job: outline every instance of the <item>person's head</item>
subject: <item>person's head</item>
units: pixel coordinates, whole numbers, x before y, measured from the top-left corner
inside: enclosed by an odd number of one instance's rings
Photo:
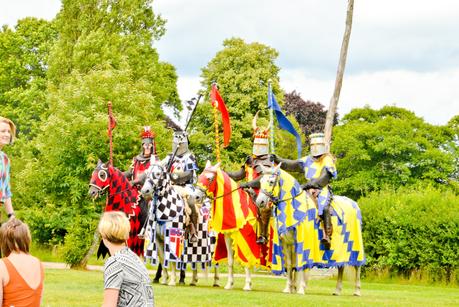
[[[110,211],[104,213],[99,223],[98,228],[100,234],[103,239],[113,244],[119,245],[124,244],[129,237],[130,227],[130,223],[125,213],[117,211]]]
[[[151,131],[150,126],[145,126],[144,129],[141,134],[142,142],[142,153],[143,157],[148,158],[152,155],[156,155],[155,132]]]
[[[0,147],[1,149],[4,145],[11,144],[12,144],[14,140],[16,132],[16,128],[15,125],[10,119],[3,117],[0,116]]]
[[[324,133],[314,133],[309,136],[310,140],[310,151],[312,156],[314,157],[318,157],[326,153],[326,148],[325,137]]]
[[[258,112],[257,112],[253,119],[252,124],[254,141],[253,142],[253,147],[252,154],[255,156],[260,156],[267,155],[269,152],[269,128],[267,128],[263,129],[257,126],[257,124]]]
[[[172,151],[176,153],[177,156],[181,156],[187,152],[188,152],[188,144],[189,144],[188,140],[188,136],[186,132],[184,131],[176,130],[178,131],[174,131],[173,138]]]
[[[30,246],[31,240],[31,236],[30,231],[28,226],[20,220],[14,217],[3,224],[0,228],[0,244],[2,255],[6,257],[10,255],[13,252],[19,253],[22,252],[28,254]]]

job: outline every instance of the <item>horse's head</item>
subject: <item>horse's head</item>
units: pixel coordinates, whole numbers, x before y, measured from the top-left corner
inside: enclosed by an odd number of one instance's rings
[[[208,193],[209,192],[213,193],[215,189],[215,180],[217,176],[217,171],[219,170],[220,162],[219,162],[215,165],[212,166],[210,161],[207,161],[205,168],[202,173],[198,176],[198,180],[197,187],[199,188],[204,192]]]
[[[280,188],[279,189],[280,169],[280,164],[275,167],[269,167],[261,166],[262,172],[260,182],[260,190],[255,202],[258,207],[263,208],[273,203],[273,202],[279,194]]]
[[[103,194],[110,184],[110,176],[107,164],[104,163],[100,160],[98,160],[98,163],[91,176],[88,193],[90,197],[95,198]]]
[[[147,177],[143,186],[141,190],[142,195],[147,198],[151,198],[154,192],[159,189],[165,186],[169,182],[169,178],[167,173],[165,169],[161,163],[152,161],[147,171]]]

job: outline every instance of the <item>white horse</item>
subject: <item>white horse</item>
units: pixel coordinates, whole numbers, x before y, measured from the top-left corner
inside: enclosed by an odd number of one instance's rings
[[[259,208],[272,207],[272,219],[271,228],[273,240],[273,254],[272,273],[279,275],[286,272],[287,282],[283,292],[286,293],[293,293],[304,294],[307,286],[307,268],[311,266],[313,262],[310,252],[307,248],[306,239],[304,235],[308,228],[314,227],[313,223],[308,223],[308,209],[315,208],[313,204],[307,202],[305,194],[298,183],[292,176],[280,169],[280,165],[275,168],[262,167],[262,173],[260,181],[260,191],[256,199],[256,203]]]
[[[355,296],[361,296],[360,268],[365,262],[361,229],[361,214],[357,203],[346,197],[340,196],[334,196],[331,203],[333,210],[332,218],[333,232],[329,251],[320,243],[323,236],[323,229],[320,225],[315,197],[305,191],[289,196],[287,192],[296,190],[299,185],[291,175],[279,169],[280,164],[276,169],[264,169],[261,181],[261,190],[256,201],[258,206],[263,206],[274,204],[273,208],[276,228],[281,244],[281,248],[284,252],[285,269],[287,273],[287,285],[283,292],[293,292],[294,273],[291,273],[291,267],[296,266],[297,271],[303,269],[305,274],[298,274],[298,292],[303,294],[307,283],[307,276],[306,269],[313,266],[324,267],[338,267],[338,274],[336,288],[332,295],[340,295],[342,290],[342,282],[344,266],[353,266],[355,270]],[[301,246],[305,249],[302,254],[308,257],[302,258],[292,247],[299,238],[302,242]],[[294,224],[305,212],[307,217],[300,223]],[[296,238],[292,237],[291,231],[296,226]],[[297,218],[289,221],[288,216],[297,215]],[[297,203],[288,204],[287,200]]]
[[[237,183],[219,168],[219,163],[213,167],[208,160],[204,170],[198,178],[198,186],[213,199],[211,212],[212,218],[211,225],[213,230],[218,233],[218,237],[215,251],[213,259],[217,262],[227,260],[228,268],[228,279],[224,289],[232,289],[234,285],[233,266],[235,260],[238,260],[243,266],[245,270],[245,282],[243,290],[249,291],[252,289],[250,267],[259,263],[260,253],[260,249],[256,242],[256,234],[254,227],[256,220],[256,207],[249,195],[238,187]]]
[[[181,195],[176,191],[170,179],[170,174],[166,172],[163,166],[158,163],[152,163],[147,173],[147,178],[140,192],[145,196],[153,198],[146,235],[147,240],[146,258],[151,260],[152,264],[156,264],[158,257],[164,269],[164,274],[162,283],[166,284],[169,277],[169,273],[167,269],[169,262],[173,262],[177,264],[172,266],[172,273],[168,284],[174,286],[176,285],[175,271],[176,267],[185,269],[187,262],[191,264],[193,273],[190,285],[195,286],[198,281],[198,275],[197,268],[199,262],[204,266],[211,263],[211,239],[203,228],[207,227],[207,221],[203,215],[199,215],[198,226],[198,242],[192,243],[185,239],[185,201],[190,205],[203,205],[204,199],[201,192],[198,189],[195,194],[184,188]],[[218,282],[219,278],[217,268],[214,268],[214,286],[218,286]],[[201,252],[197,254],[191,253],[195,248]]]

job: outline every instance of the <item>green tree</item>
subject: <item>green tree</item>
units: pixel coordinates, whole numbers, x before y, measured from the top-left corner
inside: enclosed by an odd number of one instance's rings
[[[57,32],[52,22],[34,18],[26,18],[18,21],[17,25],[12,29],[5,25],[0,30],[0,104],[2,107],[2,115],[11,118],[17,125],[19,136],[22,138],[30,139],[34,136],[36,128],[40,121],[41,116],[47,111],[46,94],[46,78],[48,63],[48,58],[50,50],[57,37]]]
[[[390,106],[386,106],[379,110],[374,110],[367,107],[353,110],[343,118],[341,125],[335,127],[334,138],[332,145],[332,152],[338,156],[338,162],[339,178],[333,184],[336,192],[357,198],[371,191],[382,189],[386,187],[396,188],[400,186],[415,185],[423,182],[438,185],[449,185],[451,175],[454,169],[454,155],[449,151],[445,150],[446,146],[452,146],[453,135],[452,130],[446,127],[430,125],[422,119],[417,117],[411,112],[401,108]]]
[[[63,7],[56,20],[59,38],[50,55],[48,92],[46,98],[49,105],[49,115],[40,127],[41,132],[30,145],[32,149],[23,159],[27,162],[20,174],[22,179],[17,188],[17,196],[28,209],[25,213],[38,230],[40,224],[50,223],[42,212],[49,210],[62,212],[60,225],[50,229],[44,243],[63,242],[63,236],[69,228],[76,232],[78,227],[94,227],[94,222],[104,203],[92,203],[87,196],[87,188],[90,175],[99,158],[107,162],[109,153],[107,130],[107,102],[112,101],[114,115],[117,120],[117,126],[114,131],[114,166],[126,170],[132,157],[139,153],[139,134],[143,125],[149,124],[158,135],[158,151],[168,150],[170,133],[165,129],[159,105],[166,100],[172,104],[178,102],[175,69],[170,64],[160,62],[157,52],[152,46],[154,40],[159,38],[164,32],[164,21],[153,14],[150,1],[83,1],[63,1]],[[75,266],[81,258],[81,252],[66,246],[66,259],[71,259]],[[75,244],[75,236],[65,242],[71,242],[80,249],[89,246],[91,242],[84,238],[82,244]]]
[[[276,50],[260,43],[247,43],[239,38],[232,38],[223,41],[223,47],[202,71],[202,84],[205,99],[199,106],[192,122],[192,133],[191,137],[192,147],[200,162],[204,164],[207,159],[214,160],[215,156],[214,152],[215,148],[213,117],[213,111],[209,101],[209,95],[211,83],[216,82],[230,114],[232,130],[231,142],[228,148],[222,151],[222,161],[226,168],[239,167],[247,155],[251,153],[252,145],[252,119],[256,112],[260,110],[258,126],[268,126],[267,95],[268,80],[272,80],[273,91],[279,103],[283,103],[283,95],[279,87],[279,69],[274,62],[278,55]],[[287,133],[277,129],[276,138],[279,142],[279,150],[287,156],[292,156],[292,151],[281,146],[281,144],[295,144],[295,139]]]

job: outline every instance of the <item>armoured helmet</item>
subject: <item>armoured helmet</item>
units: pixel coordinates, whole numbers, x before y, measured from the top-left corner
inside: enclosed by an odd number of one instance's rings
[[[189,143],[188,139],[188,135],[185,131],[177,130],[178,131],[174,131],[173,138],[172,150],[177,156],[181,156],[187,152],[188,152],[188,143]]]
[[[325,154],[326,152],[325,136],[324,133],[314,133],[309,136],[310,140],[310,147],[311,155],[315,157],[318,156]]]
[[[258,112],[257,112],[253,119],[252,124],[254,140],[253,143],[253,149],[252,153],[256,156],[260,156],[269,154],[269,128],[265,128],[263,129],[257,126],[257,122]]]
[[[142,155],[147,158],[151,156],[152,155],[156,155],[156,146],[154,138],[155,138],[155,133],[151,130],[150,126],[145,126],[142,132],[141,131],[142,147]]]

